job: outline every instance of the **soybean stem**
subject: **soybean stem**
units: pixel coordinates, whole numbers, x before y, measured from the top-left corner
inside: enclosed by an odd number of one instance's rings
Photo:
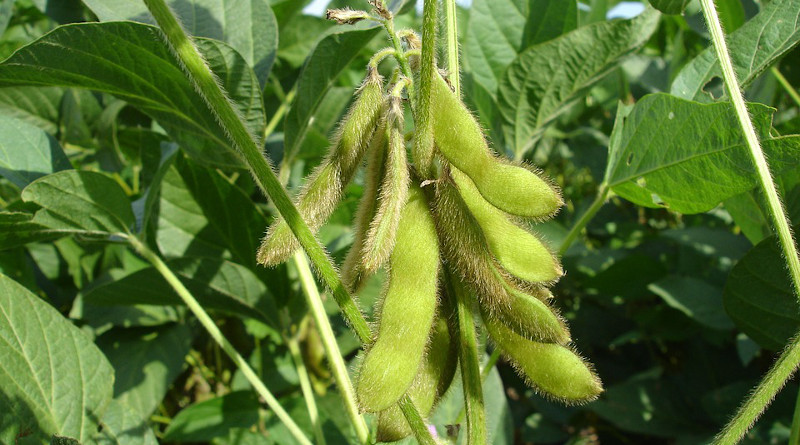
[[[559,257],[563,256],[574,241],[591,220],[605,203],[608,197],[610,190],[607,184],[605,182],[601,183],[593,202],[576,223],[572,227],[560,246],[558,253]]]
[[[266,141],[271,134],[272,134],[279,123],[280,123],[293,100],[296,94],[296,90],[297,86],[295,85],[284,97],[280,105],[273,115],[265,128],[263,136],[263,140]]]
[[[302,393],[305,400],[311,423],[314,429],[315,438],[317,445],[326,445],[326,443],[321,424],[313,390],[312,390],[310,378],[302,356],[297,338],[292,336],[286,335],[285,341],[294,362],[298,375]]]
[[[800,106],[800,95],[797,91],[789,82],[783,75],[776,66],[771,66],[770,70],[773,75],[787,92],[797,105]]]
[[[149,262],[152,264],[178,295],[203,326],[209,334],[242,372],[245,377],[289,431],[301,444],[312,445],[301,430],[245,360],[223,334],[208,314],[185,286],[160,257],[134,236],[130,236],[129,241],[132,247]]]
[[[260,188],[272,201],[308,256],[323,282],[332,293],[345,318],[362,343],[369,343],[371,336],[370,328],[353,299],[343,284],[334,265],[299,213],[276,176],[270,164],[234,109],[231,102],[217,82],[203,57],[181,27],[173,14],[163,0],[143,0],[158,24],[167,43],[171,48],[190,79],[212,112],[217,116],[229,139],[242,156]],[[419,432],[415,430],[415,434],[431,436],[427,430]]]
[[[453,290],[456,301],[458,320],[459,346],[459,358],[461,371],[467,422],[467,445],[482,445],[487,443],[484,402],[482,389],[481,372],[478,356],[477,342],[471,304],[469,296],[454,274],[449,274],[448,279]]]
[[[437,445],[426,425],[424,420],[408,396],[405,396],[397,403],[412,430],[418,443],[421,445]]]
[[[305,254],[301,251],[296,251],[293,257],[294,262],[297,269],[304,295],[313,319],[319,331],[328,360],[341,395],[348,415],[355,428],[359,441],[364,444],[369,443],[369,431],[365,421],[359,412],[354,390],[348,372],[324,307]]]
[[[461,92],[460,87],[460,72],[459,53],[458,36],[457,9],[455,0],[445,0],[446,29],[447,47],[447,65],[450,82],[456,94],[460,96]]]
[[[499,348],[495,348],[486,363],[483,367],[481,371],[481,382],[484,383],[488,377],[491,371],[494,367],[499,359],[501,354],[501,350]],[[458,417],[454,423],[459,424],[464,420],[466,413],[466,406],[464,406],[459,413]]]

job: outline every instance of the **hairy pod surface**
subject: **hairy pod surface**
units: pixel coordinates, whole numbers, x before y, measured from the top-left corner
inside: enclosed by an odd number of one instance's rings
[[[407,198],[410,178],[409,174],[404,136],[404,111],[401,97],[391,96],[389,102],[386,126],[386,139],[388,144],[378,200],[378,205],[365,239],[361,257],[364,270],[368,273],[374,273],[388,258],[394,246],[396,233],[402,210]]]
[[[564,273],[555,257],[543,243],[534,235],[513,222],[505,213],[485,200],[473,183],[465,174],[456,169],[451,169],[450,173],[465,203],[481,228],[491,253],[495,256],[502,267],[511,274],[525,281],[532,282],[547,282],[554,281]]]
[[[313,172],[298,195],[296,204],[301,215],[312,231],[316,232],[329,217],[341,199],[344,188],[352,179],[363,155],[369,145],[381,113],[383,100],[382,79],[371,70],[357,94],[357,98],[340,125],[334,142],[325,159]],[[259,263],[272,267],[283,262],[301,246],[282,217],[270,226],[257,254]]]
[[[566,343],[570,338],[566,325],[554,309],[545,302],[550,295],[548,291],[535,287],[530,290],[535,297],[514,287],[498,268],[487,246],[482,230],[470,212],[455,186],[446,180],[437,182],[436,196],[434,208],[444,256],[461,275],[462,279],[472,288],[478,296],[480,305],[494,319],[499,319],[516,332],[525,337],[545,342]]]
[[[482,313],[488,331],[494,341],[511,361],[520,375],[527,380],[529,384],[544,395],[568,404],[581,404],[594,400],[603,390],[601,382],[585,361],[570,348],[559,344],[535,342],[522,337],[496,320]]]
[[[457,349],[453,347],[446,320],[439,318],[434,322],[433,330],[427,353],[412,384],[406,393],[424,417],[428,416],[435,405],[449,387],[455,373],[457,364]],[[400,409],[396,404],[378,414],[377,441],[388,442],[400,440],[410,435],[412,431]]]
[[[395,247],[389,262],[389,275],[380,311],[376,339],[366,354],[358,376],[357,395],[361,410],[368,412],[376,412],[384,410],[396,403],[412,384],[424,355],[437,304],[439,249],[437,235],[425,196],[420,188],[415,185],[410,188],[408,199],[403,209],[397,233]]]
[[[486,200],[499,209],[514,215],[531,218],[545,218],[553,215],[563,203],[560,195],[551,184],[536,173],[520,165],[514,165],[493,155],[489,148],[479,124],[455,93],[450,88],[441,76],[435,75],[431,90],[431,107],[433,119],[434,140],[441,154],[451,163],[469,177]]]

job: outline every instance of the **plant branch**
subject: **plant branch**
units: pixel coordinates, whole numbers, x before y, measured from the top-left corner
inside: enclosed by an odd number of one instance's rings
[[[577,237],[605,203],[611,190],[605,182],[603,183],[601,183],[593,202],[576,223],[572,227],[559,248],[558,256],[562,257]]]
[[[134,235],[128,238],[132,247],[149,262],[150,262],[168,283],[192,312],[209,334],[242,372],[245,377],[289,431],[301,444],[312,445],[308,439],[253,370],[246,361],[222,333],[208,314],[180,280],[155,252],[151,250]]]
[[[446,29],[447,51],[447,65],[450,82],[456,94],[460,96],[461,92],[460,85],[460,73],[459,52],[458,35],[457,12],[457,8],[455,0],[445,0]]]
[[[313,390],[312,389],[309,374],[304,362],[297,338],[286,334],[284,339],[294,362],[298,375],[300,385],[307,408],[309,414],[309,418],[314,429],[315,438],[317,445],[326,445],[326,443],[321,424]]]
[[[800,106],[800,95],[797,91],[789,82],[776,66],[771,66],[770,70],[773,75],[794,101],[796,105]]]
[[[304,295],[313,319],[319,331],[328,360],[349,417],[356,430],[359,441],[364,444],[369,443],[369,431],[365,421],[359,412],[352,383],[327,315],[323,306],[321,298],[305,255],[302,251],[296,251],[293,257],[294,262],[297,269]]]

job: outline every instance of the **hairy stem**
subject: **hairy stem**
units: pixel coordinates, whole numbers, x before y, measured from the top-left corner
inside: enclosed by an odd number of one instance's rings
[[[604,181],[599,188],[593,202],[576,223],[572,227],[560,246],[558,253],[559,257],[563,256],[574,241],[591,220],[605,203],[611,190]]]
[[[420,71],[416,101],[415,126],[413,154],[417,169],[423,180],[429,180],[434,178],[434,167],[433,163],[434,155],[433,126],[430,103],[431,87],[434,77],[437,73],[435,61],[438,0],[426,0],[424,4],[423,17],[422,44],[420,62]]]
[[[192,312],[209,334],[242,372],[245,377],[268,406],[277,416],[295,438],[302,444],[312,445],[308,439],[249,365],[245,359],[240,355],[220,330],[208,314],[180,280],[156,253],[151,250],[136,237],[130,237],[129,241],[132,247],[149,262],[150,262],[168,283]]]
[[[445,0],[446,30],[447,52],[447,66],[450,82],[456,94],[460,96],[461,92],[460,87],[460,71],[459,54],[458,35],[457,12],[457,8],[455,0]]]
[[[314,430],[315,440],[318,445],[326,445],[326,443],[321,424],[313,390],[312,388],[309,374],[304,362],[297,338],[287,335],[285,340],[295,365],[298,375],[302,393],[308,410],[310,420]]]
[[[492,369],[493,369],[499,359],[501,355],[501,351],[499,348],[495,348],[485,364],[484,365],[481,371],[481,383],[485,382]],[[459,424],[463,422],[466,415],[466,406],[463,406],[456,419],[455,424]]]
[[[328,360],[351,422],[354,426],[360,442],[365,444],[369,442],[369,430],[363,418],[359,412],[352,383],[328,318],[305,255],[302,251],[296,251],[293,258],[297,269],[304,295],[313,319],[319,331]]]
[[[371,338],[370,328],[355,302],[344,285],[334,265],[299,213],[279,181],[268,161],[238,115],[202,56],[183,30],[175,17],[163,0],[143,0],[161,29],[167,43],[173,51],[192,82],[212,112],[215,113],[229,138],[244,159],[256,182],[262,190],[273,202],[278,211],[302,246],[326,287],[330,290],[347,321],[362,343],[368,343]],[[422,436],[426,435],[432,440],[426,428],[424,431],[415,431],[415,435]],[[409,398],[405,403],[413,405]]]

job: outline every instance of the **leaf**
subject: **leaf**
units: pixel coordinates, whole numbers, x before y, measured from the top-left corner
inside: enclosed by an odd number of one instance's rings
[[[204,307],[232,314],[256,319],[275,327],[279,326],[277,319],[277,310],[273,299],[266,287],[253,272],[243,266],[220,259],[202,258],[181,258],[166,262],[170,269],[177,275],[192,294]],[[98,285],[87,292],[84,297],[85,302],[95,305],[129,305],[138,304],[161,305],[182,305],[182,300],[175,294],[173,289],[153,267],[135,272],[120,279]]]
[[[97,346],[101,349],[115,370],[114,393],[115,400],[125,404],[131,412],[132,418],[145,423],[162,401],[172,383],[183,370],[186,356],[191,348],[194,336],[190,326],[183,324],[174,324],[159,328],[114,329],[99,337],[96,341]]]
[[[112,367],[88,337],[44,301],[5,275],[0,275],[0,383],[0,407],[0,442],[13,444],[18,433],[43,442],[47,441],[52,434],[68,436],[83,442],[91,438],[97,430],[97,424],[111,398],[114,375]]]
[[[499,104],[504,123],[503,128],[506,143],[517,153],[524,152],[544,130],[545,126],[568,109],[569,105],[583,96],[588,89],[615,68],[622,58],[634,52],[644,45],[657,27],[660,15],[651,9],[631,20],[603,22],[579,28],[558,38],[532,47],[521,53],[508,68],[499,84]]]
[[[18,187],[23,188],[36,179],[51,173],[72,168],[70,163],[58,142],[43,130],[23,121],[7,117],[0,120],[0,174]]]
[[[59,87],[9,87],[0,89],[0,111],[3,115],[13,117],[38,127],[50,134],[54,135],[58,132],[59,111],[61,101],[65,90]]]
[[[797,299],[794,295],[793,290],[777,239],[773,236],[760,242],[741,258],[729,275],[723,291],[723,300],[726,311],[741,330],[764,348],[776,351],[781,349],[800,328],[800,316]]]
[[[46,226],[32,221],[33,215],[25,213],[9,212],[0,212],[0,250],[9,249],[22,246],[29,243],[54,239],[69,233],[69,231],[55,230],[50,229]]]
[[[560,36],[577,28],[578,22],[577,12],[578,8],[577,2],[573,0],[566,0],[555,2],[548,0],[529,0],[528,15],[523,38],[522,48],[524,49],[535,44],[545,42]]]
[[[665,14],[676,15],[681,14],[686,7],[690,0],[649,0],[650,4],[655,8]]]
[[[167,2],[179,19],[187,32],[193,36],[202,37],[224,41],[237,51],[254,70],[263,87],[274,61],[278,40],[278,28],[276,19],[268,0],[173,0]],[[85,4],[95,13],[100,21],[132,20],[149,24],[156,24],[143,2],[124,0],[86,0]]]
[[[153,118],[194,158],[207,164],[229,167],[240,167],[241,163],[216,119],[188,80],[161,38],[158,27],[130,22],[109,22],[105,23],[84,23],[60,27],[22,48],[0,65],[0,87],[33,85],[44,86],[70,86],[90,89],[111,94],[139,108]],[[197,39],[198,46],[225,88],[253,134],[261,135],[266,124],[258,81],[244,60],[232,48],[221,42],[205,39]]]
[[[306,62],[297,82],[297,94],[291,109],[287,113],[284,130],[285,134],[284,153],[294,153],[304,138],[310,121],[320,104],[325,94],[334,83],[339,75],[350,63],[369,41],[380,32],[380,28],[370,28],[366,29],[347,30],[330,34],[321,40],[316,46]]]
[[[244,428],[249,427],[257,423],[259,419],[258,411],[260,406],[257,395],[251,391],[237,391],[222,396],[196,403],[180,411],[172,420],[164,433],[164,440],[179,442],[205,442],[227,434],[231,428]]]
[[[725,314],[722,302],[722,294],[721,290],[698,278],[670,275],[663,279],[649,285],[648,289],[660,297],[670,306],[682,312],[699,323],[715,329],[726,330],[733,328],[733,324],[729,317]]]
[[[682,213],[697,213],[710,210],[724,200],[757,186],[757,178],[735,114],[729,103],[703,105],[664,94],[645,95],[631,110],[620,109],[611,139],[605,180],[615,193],[639,205],[650,207],[666,207]],[[797,166],[800,136],[788,136],[762,140],[763,148],[769,159],[774,173]],[[768,137],[773,109],[759,104],[751,104],[750,109],[757,132],[764,138]]]
[[[800,0],[774,0],[765,4],[763,8],[758,14],[735,31],[726,37],[735,73],[743,89],[747,86],[776,61],[793,48],[800,42]],[[713,97],[702,89],[715,77],[721,79],[721,73],[714,48],[709,46],[685,66],[678,74],[672,84],[671,93],[679,97],[707,103],[714,101]]]
[[[95,439],[98,445],[158,445],[158,442],[152,429],[147,422],[141,420],[135,410],[132,410],[128,404],[122,400],[114,399],[111,402],[102,420],[102,429]]]
[[[201,256],[213,257],[222,256],[254,269],[256,265],[255,256],[259,241],[267,224],[266,219],[258,212],[249,196],[236,186],[231,184],[217,171],[203,168],[178,156],[161,181],[161,185],[156,240],[162,253],[168,257]]]
[[[103,174],[95,172],[69,170],[45,176],[33,182],[22,191],[22,200],[39,204],[43,208],[37,212],[32,221],[52,229],[65,230],[96,235],[116,234],[121,235],[129,234],[134,221],[134,216],[128,197],[117,183]]]

